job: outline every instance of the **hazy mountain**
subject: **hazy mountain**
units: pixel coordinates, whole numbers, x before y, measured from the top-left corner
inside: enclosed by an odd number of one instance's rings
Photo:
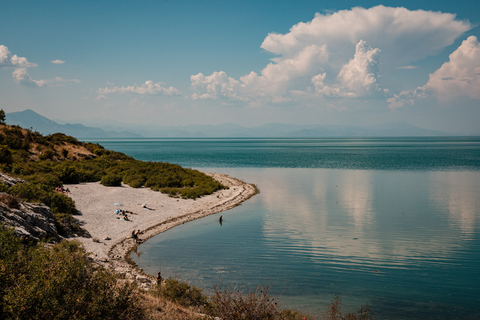
[[[127,124],[117,124],[117,127],[122,127],[145,137],[182,137],[186,138],[203,137],[236,137],[240,138],[257,137],[289,137],[293,138],[320,137],[388,137],[411,136],[451,136],[452,134],[439,131],[424,129],[411,125],[405,122],[397,122],[368,127],[354,126],[328,125],[297,125],[277,123],[270,123],[256,127],[246,127],[231,123],[216,125],[197,125],[175,126],[141,125]],[[96,124],[105,129],[112,128]]]
[[[6,113],[6,123],[10,125],[18,125],[24,128],[30,129],[30,128],[42,134],[46,135],[59,132],[73,136],[79,139],[98,138],[127,138],[142,137],[141,135],[126,131],[116,132],[118,131],[108,131],[95,127],[88,127],[81,124],[72,124],[68,123],[64,124],[59,124],[29,109],[19,112]]]
[[[89,127],[82,124],[60,124],[38,114],[31,110],[27,110],[20,112],[6,113],[7,124],[17,124],[26,128],[33,128],[41,133],[46,134],[61,132],[80,138],[115,138],[148,137],[192,138],[215,137],[235,137],[242,138],[265,137],[306,138],[329,137],[395,137],[418,136],[448,136],[452,134],[439,131],[424,129],[414,126],[406,122],[397,122],[365,127],[359,126],[329,125],[297,125],[277,123],[270,123],[255,127],[246,127],[231,123],[215,125],[160,126],[156,125],[141,125],[122,123],[106,120],[91,122]],[[117,127],[127,131],[117,132]]]

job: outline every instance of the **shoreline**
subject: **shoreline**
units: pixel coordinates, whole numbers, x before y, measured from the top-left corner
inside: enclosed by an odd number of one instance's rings
[[[223,174],[213,173],[205,173],[229,188],[195,200],[189,199],[172,198],[167,195],[144,187],[135,189],[123,184],[119,187],[105,187],[98,182],[64,185],[72,191],[69,195],[75,202],[80,215],[75,217],[90,234],[92,238],[87,238],[79,236],[74,238],[82,243],[92,259],[97,263],[113,271],[122,279],[135,282],[145,289],[156,282],[153,275],[146,274],[128,257],[138,244],[130,238],[132,230],[140,230],[139,238],[144,242],[151,238],[176,226],[191,221],[234,208],[258,193],[258,189],[253,185]],[[114,213],[116,209],[128,210],[136,214],[128,214],[129,221],[124,221]],[[146,203],[148,209],[141,207]]]

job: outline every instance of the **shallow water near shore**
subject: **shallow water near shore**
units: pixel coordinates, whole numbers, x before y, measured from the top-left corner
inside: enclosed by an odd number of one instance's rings
[[[250,143],[244,140],[208,140],[145,139],[146,141],[98,141],[107,148],[124,152],[138,159],[174,162],[204,171],[225,173],[258,186],[261,192],[240,206],[223,213],[224,223],[219,225],[218,214],[176,227],[147,241],[131,256],[147,273],[155,274],[160,269],[164,277],[177,276],[209,291],[214,283],[243,284],[251,288],[261,283],[273,284],[272,292],[282,305],[314,314],[324,311],[336,293],[342,298],[344,310],[351,311],[363,304],[369,303],[378,319],[474,319],[479,317],[480,291],[480,198],[479,139],[419,139],[367,140],[355,141],[342,139],[287,141],[256,140]],[[322,158],[331,165],[321,167],[310,160]],[[211,167],[204,166],[209,149]],[[235,165],[227,166],[227,155],[231,156]],[[284,167],[276,165],[286,158]],[[241,165],[239,159],[249,159]],[[257,166],[249,165],[253,158]],[[171,160],[182,158],[184,162]]]

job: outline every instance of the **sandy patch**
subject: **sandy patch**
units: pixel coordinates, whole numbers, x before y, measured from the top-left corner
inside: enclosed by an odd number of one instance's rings
[[[222,183],[230,187],[226,190],[221,190],[211,195],[194,200],[175,199],[147,188],[134,188],[124,185],[120,187],[106,187],[98,183],[86,183],[74,185],[65,185],[71,192],[70,197],[74,200],[81,215],[76,217],[87,231],[91,234],[92,238],[77,238],[96,261],[113,270],[127,279],[135,280],[146,285],[150,284],[153,278],[144,274],[125,259],[127,253],[136,245],[134,240],[129,238],[133,230],[141,230],[140,239],[146,240],[177,225],[203,217],[230,209],[240,204],[257,193],[256,187],[225,175],[213,173],[209,174]],[[123,209],[136,214],[127,214],[129,221],[124,221],[121,215],[115,214],[115,209]],[[141,207],[145,203],[148,209]]]

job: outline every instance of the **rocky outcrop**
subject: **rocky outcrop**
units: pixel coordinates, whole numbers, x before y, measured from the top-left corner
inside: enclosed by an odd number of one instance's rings
[[[54,241],[58,241],[62,239],[58,232],[55,222],[55,219],[49,207],[41,203],[35,204],[31,203],[19,202],[18,208],[11,208],[3,202],[0,202],[0,223],[13,227],[17,235],[26,238],[36,241],[43,239],[50,239]],[[0,193],[1,196],[4,193]]]
[[[58,241],[62,239],[57,229],[54,217],[49,207],[42,203],[31,203],[23,202],[17,198],[11,196],[6,193],[0,192],[0,223],[15,228],[15,235],[35,241],[42,239],[49,239],[54,241]],[[19,178],[13,177],[0,172],[0,182],[9,187],[19,183],[27,183]]]
[[[25,181],[19,178],[13,177],[0,172],[0,181],[8,187],[10,187],[18,183],[25,183]]]

